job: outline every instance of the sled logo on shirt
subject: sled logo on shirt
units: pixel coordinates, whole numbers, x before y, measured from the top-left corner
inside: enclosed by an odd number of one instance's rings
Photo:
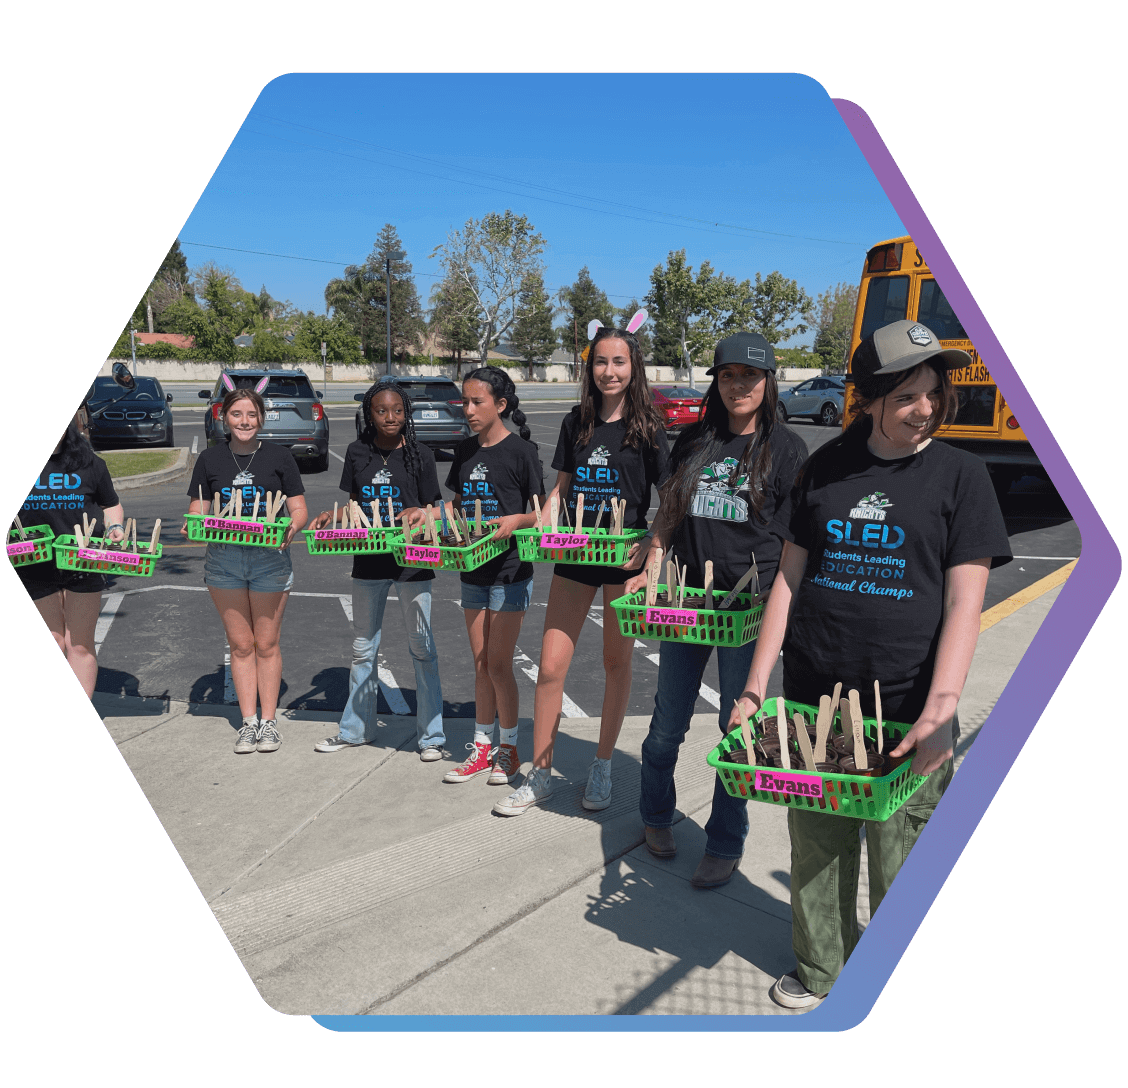
[[[243,469],[232,479],[232,487],[240,487],[252,485],[254,481],[254,475],[245,469]]]
[[[605,466],[609,464],[610,453],[606,446],[600,445],[590,454],[587,460],[589,465]]]
[[[851,509],[849,517],[853,519],[876,521],[886,521],[886,509],[894,505],[883,492],[877,491],[860,499],[855,507]]]
[[[374,485],[383,485],[390,484],[392,480],[391,472],[386,467],[376,471],[371,482]]]
[[[471,471],[469,477],[470,480],[486,480],[488,469],[483,463],[479,462]]]
[[[699,477],[697,490],[689,510],[691,516],[735,522],[748,522],[748,502],[737,493],[750,490],[747,474],[739,477],[730,485],[730,478],[738,463],[734,458],[729,457],[706,466]]]

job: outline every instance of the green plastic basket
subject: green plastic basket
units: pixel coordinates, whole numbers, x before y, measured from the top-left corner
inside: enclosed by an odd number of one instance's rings
[[[696,606],[704,603],[704,590],[686,587],[685,608],[674,609],[661,604],[648,608],[645,604],[645,588],[612,601],[612,607],[617,615],[621,634],[626,637],[664,641],[675,641],[731,647],[742,646],[758,638],[763,612],[763,601],[748,593],[738,594],[733,607],[725,610],[707,610]],[[725,598],[727,592],[714,590],[716,604]],[[659,602],[667,587],[663,583],[658,586]]]
[[[127,551],[103,538],[92,537],[89,542],[93,547],[79,548],[73,535],[65,535],[57,538],[53,545],[57,568],[76,572],[145,577],[150,577],[163,551],[163,545],[158,542],[151,553],[148,542],[139,542],[139,550],[135,552]]]
[[[25,540],[20,537],[18,530],[13,529],[9,531],[7,547],[10,562],[14,567],[24,566],[49,561],[53,558],[53,549],[54,533],[50,526],[44,525],[24,526]]]
[[[429,544],[408,545],[401,532],[400,537],[391,543],[391,552],[396,563],[401,566],[460,571],[474,570],[494,558],[505,553],[509,548],[509,540],[496,541],[492,532],[469,546],[443,546],[435,547]]]
[[[279,549],[283,544],[291,519],[287,517],[279,518],[272,522],[254,521],[248,518],[218,518],[208,514],[186,514],[189,541],[231,544]]]
[[[402,538],[402,529],[383,527],[339,530],[303,530],[309,554],[318,556],[335,555],[365,555],[390,554],[394,540]]]
[[[514,531],[513,536],[517,539],[520,559],[525,562],[542,563],[557,562],[571,564],[589,564],[619,566],[626,560],[629,549],[632,544],[646,537],[646,529],[628,530],[625,534],[613,535],[603,529],[585,530],[579,535],[566,528],[555,534],[541,529],[533,528]],[[544,538],[560,537],[561,542],[570,542],[573,546],[557,547],[544,547]]]
[[[741,730],[737,728],[724,737],[707,757],[707,763],[716,770],[726,791],[735,798],[790,807],[798,810],[865,820],[886,821],[926,781],[926,777],[911,773],[911,756],[882,778],[872,778],[842,773],[812,773],[805,770],[794,741],[788,747],[796,749],[790,761],[799,770],[783,771],[778,768],[750,766],[725,762],[724,757],[733,750],[745,748]],[[764,736],[759,730],[766,722],[770,726],[776,719],[778,698],[766,699],[761,713],[752,724],[755,737]],[[910,725],[883,720],[884,733],[891,749],[910,730]],[[784,699],[785,712],[789,721],[794,713],[801,713],[809,722],[816,719],[819,708]],[[876,719],[863,718],[865,736],[871,740],[876,739]],[[764,773],[776,788],[764,788]]]

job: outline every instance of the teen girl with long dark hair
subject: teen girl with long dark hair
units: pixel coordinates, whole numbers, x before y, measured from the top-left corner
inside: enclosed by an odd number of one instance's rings
[[[534,526],[536,515],[528,510],[535,495],[543,502],[544,490],[541,464],[511,378],[500,368],[488,366],[473,370],[463,381],[463,408],[474,436],[458,445],[445,485],[453,490],[463,515],[474,516],[476,502],[481,501],[483,518],[494,522],[496,539],[510,542],[506,552],[472,571],[460,573],[462,605],[474,660],[476,721],[468,759],[444,776],[444,782],[464,782],[486,773],[490,784],[505,785],[520,766],[517,751],[518,692],[513,672],[513,654],[520,627],[531,600],[533,564],[520,562],[513,531]],[[520,434],[513,434],[503,422],[511,417]],[[500,729],[496,750],[493,745],[495,715]]]
[[[390,590],[394,585],[406,628],[416,678],[417,742],[421,761],[439,761],[445,740],[437,653],[431,625],[432,582],[436,573],[429,568],[400,567],[390,555],[355,555],[352,560],[352,599],[354,638],[348,697],[337,735],[314,745],[317,752],[328,753],[373,741],[378,687],[375,662],[382,635],[382,622]],[[410,399],[393,378],[382,378],[365,393],[361,410],[364,427],[359,438],[347,447],[339,488],[360,504],[371,521],[376,510],[387,525],[389,502],[395,518],[406,526],[415,526],[424,520],[423,506],[442,501],[433,452],[416,441]],[[333,516],[325,510],[312,523],[313,530],[327,527]]]
[[[782,544],[774,519],[792,486],[805,454],[803,443],[776,418],[777,392],[773,349],[761,335],[742,331],[718,342],[709,374],[715,376],[702,404],[702,419],[685,430],[671,452],[671,475],[661,491],[661,505],[653,527],[654,544],[673,552],[687,567],[687,585],[704,586],[706,559],[713,562],[715,590],[722,594],[735,586],[755,556],[763,591],[772,585]],[[677,801],[673,777],[679,749],[688,729],[711,645],[662,641],[654,714],[642,750],[640,809],[648,850],[659,858],[673,857],[677,848],[671,828]],[[748,827],[747,802],[731,798],[717,778],[706,834],[705,854],[691,881],[696,887],[716,887],[728,882],[741,856]],[[717,648],[720,695],[718,724],[727,733],[728,709],[742,689],[756,644]],[[627,582],[629,593],[645,584],[645,572]]]
[[[635,330],[646,320],[646,311],[639,311],[625,329],[597,327],[581,377],[581,401],[563,421],[552,465],[559,474],[548,501],[558,496],[574,526],[578,494],[584,494],[585,527],[594,525],[600,503],[625,500],[624,529],[645,528],[652,488],[665,483],[668,447],[660,416],[653,403]],[[518,815],[550,795],[553,751],[560,720],[565,681],[579,635],[600,586],[604,605],[603,648],[605,683],[598,747],[589,772],[582,805],[589,810],[602,810],[610,805],[612,757],[630,696],[633,638],[622,637],[610,606],[641,561],[636,545],[622,568],[556,563],[549,594],[534,705],[534,765],[524,785],[494,806],[495,814]],[[604,527],[610,522],[610,512],[605,512]]]
[[[941,348],[935,334],[921,323],[903,320],[877,330],[857,347],[850,366],[856,390],[849,429],[810,457],[783,517],[787,541],[740,702],[744,714],[758,711],[782,644],[784,697],[816,706],[837,682],[859,691],[864,716],[875,715],[874,680],[879,681],[883,719],[913,724],[891,757],[914,753],[912,770],[929,778],[887,822],[865,822],[871,912],[876,910],[952,777],[952,754],[958,731],[957,705],[973,656],[989,569],[1012,558],[1006,530],[985,464],[973,455],[931,438],[941,424],[953,418],[957,401],[946,371],[972,363],[963,351]],[[793,945],[798,966],[773,984],[771,997],[786,1008],[809,1008],[827,995],[858,939],[856,907],[861,821],[789,809]],[[740,723],[734,709],[728,729]]]

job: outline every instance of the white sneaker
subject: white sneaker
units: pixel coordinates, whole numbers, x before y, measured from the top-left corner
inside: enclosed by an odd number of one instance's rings
[[[421,761],[426,762],[440,761],[443,757],[443,752],[440,746],[427,746],[420,750],[419,757]]]
[[[243,718],[234,750],[235,754],[248,754],[256,751],[259,737],[259,723],[256,715],[255,717]]]
[[[611,802],[611,780],[610,759],[601,759],[597,757],[592,763],[590,768],[582,804],[585,809],[595,811],[607,808]]]
[[[525,783],[515,791],[493,806],[492,813],[504,816],[514,816],[522,814],[526,809],[550,797],[552,791],[551,770],[547,768],[532,768],[529,773]]]

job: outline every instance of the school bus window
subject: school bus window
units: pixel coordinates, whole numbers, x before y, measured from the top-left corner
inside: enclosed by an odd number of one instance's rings
[[[966,332],[934,279],[921,279],[920,296],[917,319],[931,330],[942,340],[963,340],[968,339]]]
[[[867,254],[867,271],[871,273],[885,271],[895,271],[900,269],[903,249],[903,243],[897,243],[876,247]]]
[[[984,385],[980,386],[955,386],[959,401],[959,405],[954,423],[955,426],[970,426],[991,427],[995,426],[995,405],[997,390],[994,385]]]
[[[860,335],[860,339],[864,339],[877,329],[907,316],[907,309],[909,276],[893,276],[871,279],[868,283],[865,306]]]

